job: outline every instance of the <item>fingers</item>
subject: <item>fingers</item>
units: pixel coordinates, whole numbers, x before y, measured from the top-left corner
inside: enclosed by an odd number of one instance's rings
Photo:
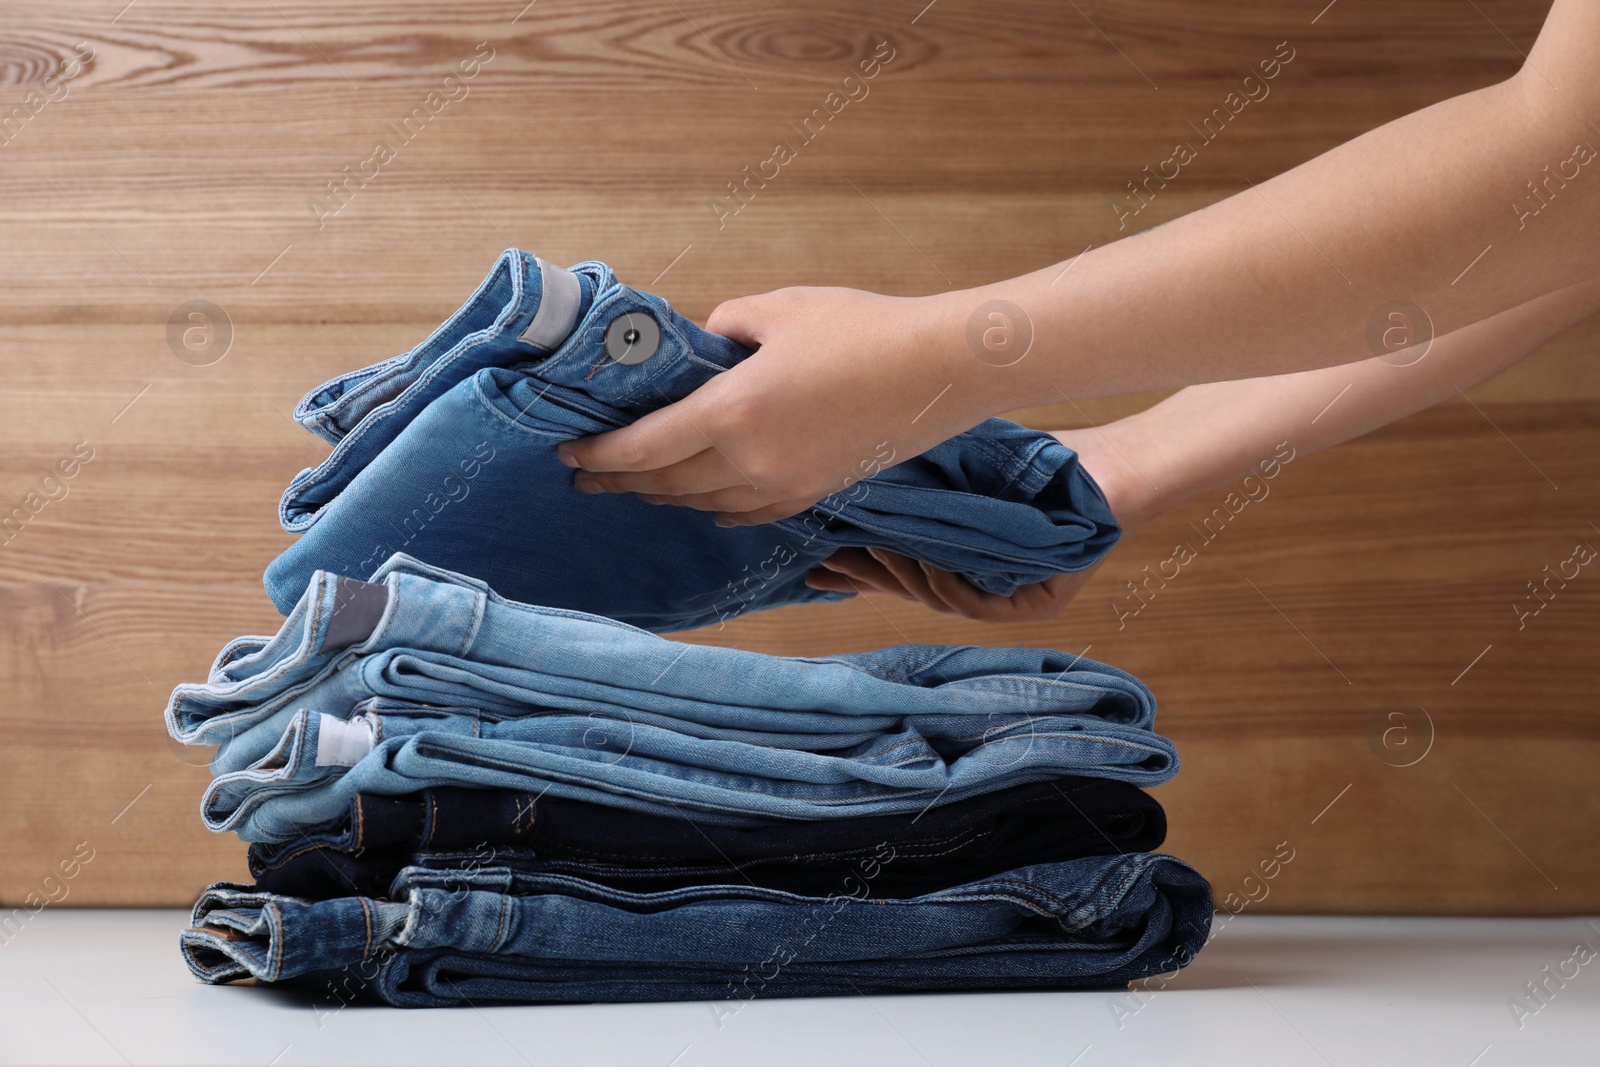
[[[944,605],[944,610],[975,619],[993,621],[1006,609],[992,602],[997,601],[1009,607],[1009,599],[982,592],[958,575],[935,568],[925,563],[918,563],[926,579],[931,593]]]
[[[689,502],[693,497],[705,502],[714,494],[734,487],[751,488],[745,478],[715,449],[707,448],[682,461],[650,471],[577,471],[573,484],[582,492],[638,493],[655,502],[702,506]],[[716,505],[703,506],[701,510],[717,510]],[[758,501],[746,506],[758,506]]]
[[[808,509],[816,500],[811,497],[801,497],[764,505],[752,510],[740,510],[737,505],[730,508],[718,507],[715,519],[718,526],[732,527],[762,525],[788,518]],[[728,498],[733,499],[740,497],[762,499],[757,490],[752,487],[745,489],[736,488],[726,491]],[[742,507],[749,508],[751,503],[745,502]]]
[[[1047,619],[1058,614],[1087,581],[1092,570],[1073,574],[1061,574],[1042,582],[1021,586],[1010,596],[1001,596],[980,590],[959,575],[884,549],[847,548],[838,550],[807,575],[807,584],[814,588],[840,592],[864,592],[883,593],[917,601],[934,610],[987,622],[1017,622]]]
[[[938,612],[994,621],[1004,618],[1005,598],[995,597],[975,589],[962,578],[898,553],[876,548],[866,549],[869,557],[898,588],[901,595],[907,596]],[[999,605],[990,604],[984,598],[1000,601]]]
[[[558,459],[566,465],[590,472],[653,472],[685,461],[710,448],[712,443],[695,425],[697,405],[692,394],[689,398],[647,414],[628,426],[602,434],[563,442],[557,448]],[[699,491],[714,489],[720,485],[697,486]]]
[[[683,400],[645,415],[625,428],[563,443],[557,450],[562,463],[591,473],[612,472],[655,472],[684,462],[713,447],[711,439],[697,427],[701,412],[714,401],[704,387]],[[707,329],[754,347],[759,347],[761,312],[766,303],[762,296],[748,296],[726,301],[717,307],[707,319]],[[722,481],[720,472],[708,480],[688,476],[685,471],[677,471],[672,480],[635,479],[614,491],[645,491],[674,496],[709,492],[745,481]],[[707,474],[706,467],[695,466],[693,475]]]
[[[878,592],[879,590],[864,588],[863,584],[842,573],[837,573],[818,566],[807,573],[805,582],[808,587],[823,591],[851,594],[866,592]]]
[[[1081,575],[1059,575],[1044,582],[1020,586],[1012,596],[1001,596],[978,589],[961,576],[909,558],[880,550],[870,550],[916,599],[932,609],[980,621],[997,623],[1039,620],[1057,615],[1087,576]]]
[[[678,495],[668,495],[656,493],[639,493],[640,498],[651,504],[682,506],[700,510],[724,513],[729,516],[752,514],[767,503],[754,487],[744,483],[709,492]],[[730,522],[726,525],[755,525],[755,521],[741,522]]]
[[[762,525],[795,515],[809,508],[815,501],[809,497],[793,498],[773,503],[765,492],[743,479],[715,453],[702,453],[681,464],[659,471],[631,473],[623,472],[595,473],[580,470],[574,477],[574,486],[584,493],[633,492],[641,499],[651,504],[680,506],[714,513],[718,526],[729,527]],[[673,491],[725,480],[727,485],[707,491]]]
[[[934,610],[948,613],[952,610],[942,599],[932,592],[925,572],[919,562],[901,554],[877,548],[870,548],[866,551],[886,570],[901,587],[915,599]]]
[[[914,599],[883,565],[861,548],[842,548],[821,562],[820,566],[809,573],[807,581],[812,587],[844,592],[870,592],[883,593],[907,599]]]

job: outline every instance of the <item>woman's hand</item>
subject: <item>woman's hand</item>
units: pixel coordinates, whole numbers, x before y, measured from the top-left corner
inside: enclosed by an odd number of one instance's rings
[[[652,503],[677,504],[715,512],[720,525],[755,525],[788,517],[884,467],[919,454],[990,416],[992,404],[974,384],[995,372],[965,349],[964,321],[950,324],[954,306],[946,297],[900,298],[843,288],[790,288],[724,302],[708,317],[707,328],[756,349],[750,357],[678,402],[646,415],[623,429],[566,443],[558,451],[564,464],[579,468],[574,484],[584,492],[635,492]]]
[[[592,492],[627,491],[716,513],[727,524],[758,524],[790,516],[883,464],[879,456],[911,457],[1001,411],[1054,401],[1062,392],[1080,398],[1330,368],[1386,354],[1395,314],[1433,338],[1600,275],[1600,182],[1574,177],[1597,153],[1583,142],[1600,102],[1600,3],[1556,0],[1519,73],[1393,120],[1292,169],[1138,236],[1092,247],[1067,261],[989,285],[915,298],[892,298],[844,288],[794,288],[732,301],[717,308],[707,325],[758,350],[684,399],[618,430],[561,446],[579,488]],[[990,308],[1006,308],[1028,341],[1015,360],[988,360],[969,335],[989,337]],[[1554,166],[1566,173],[1559,223],[1540,217],[1545,201],[1516,198],[1522,183]],[[1294,47],[1285,41],[1261,74],[1294,61]]]
[[[1021,586],[1010,596],[1002,596],[977,589],[963,578],[900,554],[881,549],[841,548],[807,575],[807,584],[813,588],[848,593],[883,593],[917,601],[935,610],[987,622],[1020,622],[1051,618],[1061,612],[1092,575],[1094,567],[1081,572],[1058,575],[1042,582]]]
[[[1047,619],[1058,615],[1089,581],[1099,564],[1080,572],[1057,575],[1045,581],[1020,587],[1010,597],[981,591],[961,577],[900,554],[881,549],[845,548],[836,552],[808,574],[806,583],[813,588],[848,593],[881,593],[917,601],[934,610],[987,622],[1006,623]],[[1140,473],[1116,439],[1119,427],[1115,424],[1099,429],[1058,431],[1053,436],[1078,453],[1084,469],[1096,479],[1127,537],[1152,519],[1157,506],[1153,485]]]

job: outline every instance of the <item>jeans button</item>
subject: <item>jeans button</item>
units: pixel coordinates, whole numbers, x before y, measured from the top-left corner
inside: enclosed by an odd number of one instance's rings
[[[645,362],[655,354],[660,344],[660,327],[649,314],[642,312],[626,312],[613,319],[605,331],[604,344],[607,355],[616,363],[632,366]]]

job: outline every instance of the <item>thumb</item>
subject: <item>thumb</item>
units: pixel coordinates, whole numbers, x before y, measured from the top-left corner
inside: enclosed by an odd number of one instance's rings
[[[598,435],[568,441],[558,445],[557,454],[562,464],[591,472],[636,471],[656,470],[689,458],[710,447],[711,442],[695,425],[701,420],[697,410],[705,405],[697,400],[698,392],[676,403],[647,414],[628,426]]]

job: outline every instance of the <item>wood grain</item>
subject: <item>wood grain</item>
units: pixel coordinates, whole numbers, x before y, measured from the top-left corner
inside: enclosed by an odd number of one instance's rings
[[[1546,5],[1447,2],[1229,5],[1168,0],[986,4],[522,3],[10,3],[0,25],[0,513],[15,507],[81,441],[95,457],[0,549],[0,901],[15,907],[84,841],[95,855],[70,882],[67,904],[185,905],[211,879],[243,877],[242,846],[199,825],[204,756],[167,741],[159,715],[171,685],[200,678],[226,639],[277,628],[259,573],[289,539],[275,525],[280,489],[327,450],[287,418],[299,395],[325,378],[410,348],[462,301],[501,249],[516,244],[560,263],[597,257],[701,320],[722,298],[793,284],[838,284],[906,294],[974,284],[1056,262],[1118,236],[1112,201],[1283,40],[1297,58],[1139,218],[1150,225],[1195,209],[1408,111],[1511,74],[1536,32]],[[1584,573],[1520,631],[1510,604],[1581,539],[1599,544],[1600,323],[1588,321],[1471,395],[1334,451],[1300,458],[1123,627],[1114,605],[1224,494],[1193,501],[1122,545],[1066,615],[1049,623],[986,628],[880,599],[767,613],[684,639],[806,655],[914,641],[1048,644],[1119,664],[1153,685],[1185,771],[1159,793],[1172,819],[1171,846],[1253,910],[1552,913],[1600,908],[1595,705],[1600,579]],[[882,40],[896,51],[870,88],[722,225],[712,205]],[[318,220],[311,206],[483,41],[494,58],[333,215]],[[195,367],[168,348],[167,317],[193,298],[220,305],[234,332],[225,358]],[[1152,402],[1153,394],[1034,409],[1019,417],[1049,428],[1107,420]],[[85,45],[93,54],[59,99],[25,103]],[[1285,841],[1297,857],[1266,888],[1246,878]]]

